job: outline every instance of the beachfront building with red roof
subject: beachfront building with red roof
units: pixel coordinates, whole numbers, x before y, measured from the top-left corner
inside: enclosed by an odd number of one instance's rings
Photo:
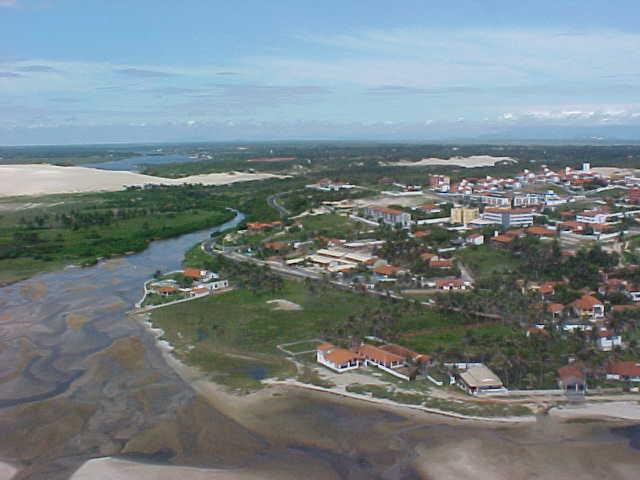
[[[329,343],[319,344],[316,350],[316,356],[317,362],[338,373],[356,369],[361,365],[361,356],[355,352],[335,346]]]
[[[560,389],[564,390],[567,395],[576,396],[576,395],[581,396],[585,394],[587,390],[586,375],[583,365],[579,363],[571,363],[558,369],[558,385]]]
[[[620,361],[609,363],[606,367],[606,378],[609,380],[616,380],[640,383],[640,362],[632,361]]]

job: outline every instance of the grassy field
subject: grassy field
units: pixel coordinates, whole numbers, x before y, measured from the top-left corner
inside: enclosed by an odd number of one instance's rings
[[[292,366],[275,346],[279,344],[319,337],[327,330],[343,322],[348,316],[361,314],[368,308],[380,308],[387,300],[340,291],[328,288],[320,292],[311,293],[300,283],[286,280],[283,290],[274,294],[253,294],[246,290],[237,290],[153,311],[152,322],[165,331],[167,339],[174,345],[179,356],[211,373],[216,380],[231,387],[253,388],[260,384],[254,372],[263,372],[264,376],[273,377],[294,375]],[[412,306],[406,302],[396,309],[402,330],[423,329],[455,323],[456,317],[446,315]],[[275,299],[286,299],[301,306],[302,310],[276,310],[267,301]]]
[[[400,343],[417,351],[428,352],[433,352],[439,349],[446,350],[462,350],[471,355],[476,354],[485,354],[487,350],[487,346],[493,344],[499,344],[515,332],[513,327],[496,324],[477,325],[443,325],[426,330],[416,334],[409,332],[401,339]],[[464,339],[467,332],[472,332],[479,340],[480,346],[476,349],[471,346],[466,345]]]
[[[495,273],[504,272],[516,269],[519,265],[519,261],[508,252],[488,245],[481,245],[459,250],[456,255],[463,264],[472,270],[476,280],[488,277]]]

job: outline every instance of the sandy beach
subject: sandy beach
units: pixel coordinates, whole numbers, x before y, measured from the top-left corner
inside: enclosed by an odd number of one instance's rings
[[[465,157],[455,156],[448,159],[436,158],[435,157],[427,158],[415,162],[403,160],[398,162],[388,163],[385,165],[392,166],[418,167],[427,166],[458,166],[466,168],[470,168],[492,166],[499,162],[517,163],[517,160],[511,157],[496,157],[488,155],[472,155],[474,156]]]
[[[26,165],[0,165],[0,197],[8,197],[26,195],[39,195],[122,190],[128,186],[197,184],[212,185],[224,185],[233,183],[260,180],[271,178],[284,178],[277,175],[265,173],[228,172],[197,175],[176,179],[157,177],[126,171],[113,171],[82,167],[65,167],[46,164],[30,164]]]

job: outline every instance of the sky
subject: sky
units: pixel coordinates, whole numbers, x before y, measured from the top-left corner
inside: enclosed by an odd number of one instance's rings
[[[640,139],[640,1],[540,0],[533,2],[459,0],[455,2],[418,1],[292,0],[251,1],[185,0],[0,0],[0,144],[38,144],[306,139],[439,140],[454,138],[611,138]]]

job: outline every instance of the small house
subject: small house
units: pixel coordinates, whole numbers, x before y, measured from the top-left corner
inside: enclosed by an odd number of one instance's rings
[[[600,329],[597,333],[597,338],[596,343],[599,350],[604,351],[610,351],[617,347],[622,347],[622,337],[618,334],[611,330],[606,328],[604,329]]]
[[[356,353],[349,350],[337,347],[329,343],[323,343],[316,348],[316,356],[317,362],[338,373],[350,370],[357,369],[361,363],[361,357]]]
[[[603,319],[605,315],[605,311],[604,304],[599,300],[591,295],[585,295],[574,301],[572,305],[574,311],[579,317],[587,318],[593,322]]]
[[[606,378],[609,380],[618,380],[636,383],[640,383],[640,363],[633,361],[621,361],[617,362],[611,362],[606,367]]]
[[[459,387],[469,394],[474,396],[483,395],[502,394],[508,392],[499,377],[484,364],[475,364],[470,366],[456,376],[456,380]]]
[[[560,389],[564,390],[567,395],[576,396],[574,395],[582,396],[587,392],[586,374],[582,365],[578,363],[572,363],[558,369],[558,385]]]

